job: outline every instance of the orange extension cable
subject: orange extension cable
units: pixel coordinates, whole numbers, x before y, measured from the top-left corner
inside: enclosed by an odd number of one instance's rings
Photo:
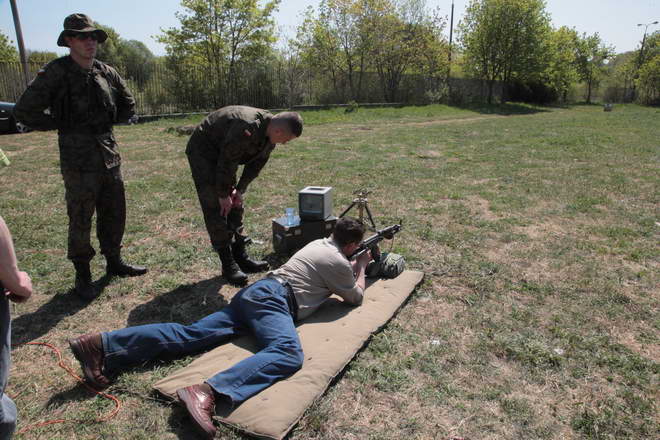
[[[98,391],[91,387],[68,366],[64,362],[60,350],[51,344],[43,342],[30,342],[20,345],[39,345],[48,347],[56,353],[58,358],[58,365],[79,382],[85,386],[88,390],[107,399],[112,400],[115,404],[115,408],[109,415],[95,419],[95,422],[104,422],[109,420],[116,416],[121,407],[121,403],[116,397],[106,393]],[[58,419],[56,420],[50,420],[26,426],[18,431],[17,435],[22,434],[32,429],[53,424],[74,422],[77,423],[88,423],[88,420],[64,419]]]

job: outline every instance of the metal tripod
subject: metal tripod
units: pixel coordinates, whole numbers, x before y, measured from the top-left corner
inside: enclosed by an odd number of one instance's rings
[[[369,220],[371,225],[371,228],[374,232],[377,229],[370,210],[368,204],[368,200],[366,196],[372,192],[365,189],[360,189],[353,192],[356,197],[348,207],[339,216],[340,218],[347,214],[353,207],[357,206],[358,210],[358,218],[364,225],[364,212],[366,211]]]

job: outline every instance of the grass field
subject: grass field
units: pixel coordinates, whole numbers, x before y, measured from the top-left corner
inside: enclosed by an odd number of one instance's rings
[[[404,231],[397,236],[392,249],[406,257],[408,268],[425,271],[426,280],[387,327],[375,336],[330,389],[303,417],[290,439],[579,439],[648,439],[660,437],[658,409],[660,264],[660,110],[623,104],[607,114],[598,106],[547,108],[513,105],[461,110],[442,106],[307,112],[303,116],[308,123],[301,138],[277,149],[246,197],[249,233],[261,242],[250,251],[273,261],[270,220],[297,203],[297,191],[308,185],[334,186],[335,211],[344,210],[359,187],[371,189],[370,206],[380,227],[403,219]],[[66,258],[66,219],[55,132],[0,136],[0,145],[13,163],[2,174],[0,212],[12,230],[22,268],[32,275],[38,295],[14,309],[14,342],[46,341],[62,349],[65,362],[79,370],[65,340],[84,333],[160,321],[191,322],[219,308],[237,291],[220,278],[217,257],[211,252],[184,153],[187,137],[167,133],[167,127],[197,122],[199,118],[117,127],[128,197],[128,216],[124,255],[128,261],[149,265],[150,271],[144,278],[100,280],[105,287],[101,297],[87,304],[72,294],[73,270]],[[35,428],[19,439],[195,439],[181,409],[159,399],[151,390],[151,384],[190,362],[193,358],[152,363],[122,375],[109,392],[121,399],[122,408],[112,421],[93,423],[115,407],[111,401],[93,396],[57,367],[56,357],[44,346],[16,346],[7,394],[14,397],[20,412],[19,429],[44,420],[65,419],[77,421]],[[96,280],[105,272],[102,257],[92,261]],[[217,438],[243,438],[229,428],[221,427]]]

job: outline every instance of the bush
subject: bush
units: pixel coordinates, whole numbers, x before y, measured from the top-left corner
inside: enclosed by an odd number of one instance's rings
[[[346,107],[345,108],[345,113],[350,113],[355,112],[359,109],[359,105],[356,101],[352,100],[348,102]]]
[[[536,81],[528,82],[516,81],[507,85],[507,96],[510,101],[523,102],[542,105],[557,102],[559,99],[559,95],[556,90],[540,82]]]

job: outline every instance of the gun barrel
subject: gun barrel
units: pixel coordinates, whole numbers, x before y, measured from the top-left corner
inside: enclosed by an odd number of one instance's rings
[[[354,259],[376,246],[379,242],[386,238],[391,240],[395,234],[401,230],[401,224],[396,224],[380,230],[379,230],[373,235],[363,241],[360,245],[349,257],[349,259]]]

